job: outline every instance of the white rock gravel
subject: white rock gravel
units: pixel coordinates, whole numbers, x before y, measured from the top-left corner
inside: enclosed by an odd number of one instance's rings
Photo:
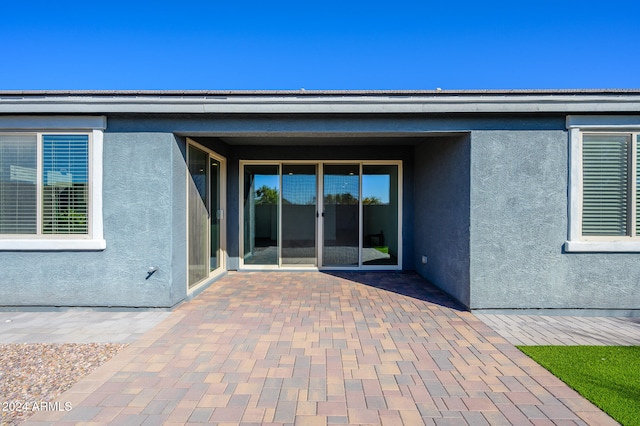
[[[0,344],[0,425],[16,425],[23,421],[35,411],[33,404],[52,403],[54,399],[96,368],[110,359],[128,345],[122,344],[61,344],[22,343],[18,344]]]

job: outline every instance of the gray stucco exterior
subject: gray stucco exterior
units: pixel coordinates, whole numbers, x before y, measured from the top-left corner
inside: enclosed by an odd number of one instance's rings
[[[470,184],[470,163],[471,151],[469,135],[428,140],[415,147],[415,162],[417,166],[415,176],[415,259],[416,271],[430,280],[455,297],[466,306],[470,306],[470,226],[469,222]],[[427,263],[422,263],[425,255]]]
[[[562,247],[567,238],[568,135],[566,130],[549,123],[548,130],[496,131],[483,131],[471,132],[472,162],[471,207],[471,309],[514,309],[542,310],[546,309],[610,311],[622,316],[639,307],[640,270],[637,266],[639,258],[635,253],[566,253]]]
[[[5,251],[0,254],[0,298],[3,306],[70,306],[131,307],[171,307],[184,298],[186,293],[184,282],[184,239],[185,225],[184,198],[185,178],[184,161],[175,137],[171,134],[153,133],[106,133],[104,139],[104,184],[103,193],[105,238],[108,245],[104,251],[56,251],[20,252]],[[149,279],[145,279],[149,266],[157,266],[159,271]]]
[[[402,269],[416,271],[472,310],[630,315],[640,315],[640,252],[566,252],[569,226],[570,136],[566,123],[568,114],[635,115],[640,111],[640,92],[587,92],[409,93],[346,92],[307,94],[282,92],[252,93],[83,93],[8,93],[0,102],[0,132],[21,130],[6,124],[38,119],[102,114],[104,118],[102,210],[106,250],[14,250],[5,248],[0,251],[0,306],[6,309],[65,306],[140,308],[169,308],[196,295],[187,291],[187,182],[186,149],[188,137],[226,159],[226,271],[240,268],[240,162],[249,160],[272,161],[339,161],[396,160],[402,163]],[[158,268],[147,280],[148,267]],[[215,281],[213,276],[203,287]]]

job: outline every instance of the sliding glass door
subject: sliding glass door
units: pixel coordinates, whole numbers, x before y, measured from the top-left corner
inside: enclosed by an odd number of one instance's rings
[[[317,227],[316,223],[317,215],[316,201],[317,197],[317,188],[316,165],[311,164],[301,165],[283,164],[282,169],[282,198],[281,202],[282,216],[282,235],[281,264],[291,266],[317,266],[316,241]]]
[[[401,201],[400,162],[355,162],[319,162],[278,162],[271,164],[249,162],[242,165],[242,240],[243,246],[242,266],[251,268],[316,267],[331,269],[365,268],[370,269],[400,269],[400,227]]]
[[[398,165],[341,164],[324,166],[323,256],[322,265],[326,267],[340,267],[376,265],[398,265]]]
[[[324,165],[323,198],[323,266],[358,266],[359,262],[359,193],[360,179],[359,164],[349,164],[345,165]]]
[[[189,268],[188,273],[188,283],[190,288],[200,281],[207,277],[210,271],[209,262],[209,242],[207,230],[210,216],[209,209],[209,191],[208,176],[209,172],[208,163],[209,157],[207,153],[189,144],[188,151],[188,167],[190,178],[188,182],[188,238],[189,242],[188,253]]]
[[[245,265],[278,265],[279,210],[280,196],[280,165],[247,165],[244,169],[244,261]]]
[[[210,271],[214,271],[222,266],[221,225],[221,221],[224,215],[221,205],[221,198],[220,193],[221,183],[221,162],[214,158],[209,158],[209,168],[210,210]]]
[[[398,265],[398,167],[394,165],[362,165],[362,212],[363,224],[362,265]]]
[[[224,268],[224,227],[222,223],[224,219],[224,159],[213,154],[190,140],[187,150],[187,166],[188,172],[187,183],[188,263],[188,288],[192,289],[209,277]]]

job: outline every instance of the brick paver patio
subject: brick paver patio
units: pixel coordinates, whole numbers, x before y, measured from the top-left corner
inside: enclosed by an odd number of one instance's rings
[[[258,272],[254,273],[230,273],[193,300],[183,305],[140,339],[61,396],[58,401],[72,403],[72,411],[38,412],[26,424],[59,423],[70,424],[183,424],[187,423],[324,425],[329,424],[452,425],[515,424],[520,425],[617,424],[469,313],[458,308],[450,299],[414,274],[370,273]]]

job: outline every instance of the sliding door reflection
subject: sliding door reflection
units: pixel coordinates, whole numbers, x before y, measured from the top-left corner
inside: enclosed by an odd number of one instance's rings
[[[394,165],[364,165],[362,177],[363,230],[363,238],[362,261],[363,265],[398,265],[398,167]]]
[[[278,243],[279,201],[280,186],[279,181],[279,165],[246,165],[244,171],[244,263],[250,265],[278,265]]]
[[[209,175],[210,183],[210,217],[210,225],[211,229],[210,244],[210,270],[213,271],[222,266],[221,251],[221,228],[220,224],[222,219],[221,214],[223,214],[221,208],[220,189],[220,177],[221,162],[213,158],[210,158],[210,171]]]
[[[316,266],[316,217],[317,211],[316,202],[317,194],[316,165],[290,165],[284,164],[282,172],[282,244],[281,263],[285,265]]]
[[[324,213],[323,230],[323,266],[359,266],[359,164],[353,164],[349,165],[324,165],[324,174],[323,209]]]
[[[209,154],[193,146],[189,145],[188,150],[188,170],[189,174],[188,187],[188,283],[189,289],[208,276],[210,271],[209,262],[209,240],[207,236],[209,220],[209,195],[208,166]]]

